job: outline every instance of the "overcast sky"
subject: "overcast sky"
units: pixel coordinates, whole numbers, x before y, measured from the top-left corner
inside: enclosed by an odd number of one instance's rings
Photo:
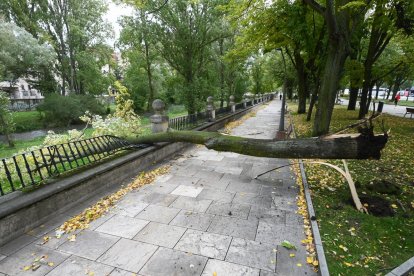
[[[117,21],[124,15],[132,15],[134,9],[129,6],[125,5],[119,5],[115,4],[111,1],[109,1],[107,14],[104,17],[104,19],[109,21],[112,25],[115,33],[115,40],[110,40],[109,39],[108,43],[113,44],[119,37],[120,30],[120,26]]]

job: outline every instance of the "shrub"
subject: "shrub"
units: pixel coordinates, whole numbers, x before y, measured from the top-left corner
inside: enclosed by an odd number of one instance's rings
[[[87,111],[93,114],[105,114],[105,107],[100,103],[93,96],[87,95],[77,95],[61,96],[56,94],[53,94],[46,96],[44,102],[37,107],[38,111],[44,114],[44,119],[46,123],[55,126],[69,126],[70,124],[83,123],[79,118]]]

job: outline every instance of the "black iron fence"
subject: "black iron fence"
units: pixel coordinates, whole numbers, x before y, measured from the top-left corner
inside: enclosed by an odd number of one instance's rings
[[[56,145],[47,146],[0,160],[0,197],[13,192],[22,190],[44,184],[47,180],[57,176],[65,172],[94,163],[111,156],[120,151],[135,148],[144,148],[149,145],[133,145],[121,138],[109,135],[95,137]],[[169,127],[176,130],[192,129],[210,120],[211,116],[209,112],[205,111],[189,115],[173,118],[169,120]],[[231,112],[231,106],[219,108],[215,111],[216,117],[224,116]],[[260,102],[256,100],[246,103],[247,107],[258,104]],[[244,103],[237,103],[236,110],[244,109]],[[266,99],[271,100],[273,96],[269,95]]]
[[[2,196],[9,193],[38,185],[45,182],[48,179],[59,175],[64,172],[71,170],[99,161],[120,151],[131,148],[142,148],[146,145],[132,145],[120,138],[114,136],[106,135],[88,139],[84,139],[67,143],[44,147],[28,152],[22,153],[6,159],[2,159],[0,163],[0,195]]]

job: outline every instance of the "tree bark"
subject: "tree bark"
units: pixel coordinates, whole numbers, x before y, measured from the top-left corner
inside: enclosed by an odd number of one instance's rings
[[[319,136],[328,133],[336,95],[346,58],[348,54],[346,49],[345,40],[339,36],[330,37],[326,63],[322,79],[321,87],[318,98],[318,105],[313,126],[313,136]]]
[[[298,49],[295,49],[294,54],[296,69],[298,80],[298,114],[301,114],[306,113],[306,103],[307,83],[307,74],[305,69],[304,62],[303,58],[302,58]]]
[[[137,144],[150,144],[160,142],[185,142],[205,145],[207,148],[219,151],[225,151],[260,157],[277,158],[325,159],[366,159],[370,158],[379,159],[381,155],[381,151],[384,147],[387,141],[387,135],[355,134],[351,134],[339,135],[315,138],[284,140],[277,141],[271,140],[256,139],[225,135],[215,132],[185,131],[171,131],[173,132],[158,133],[132,139],[128,140],[132,143]]]

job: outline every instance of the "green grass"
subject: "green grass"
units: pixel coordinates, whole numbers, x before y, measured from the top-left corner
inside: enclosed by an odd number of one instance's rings
[[[12,148],[5,144],[0,142],[0,158],[6,158],[11,156],[19,152],[31,147],[41,145],[43,141],[44,137],[39,137],[34,139],[26,141],[15,141],[15,146],[13,147]]]
[[[44,126],[40,116],[40,113],[36,111],[24,111],[20,112],[13,112],[12,115],[15,125],[16,129],[15,132],[17,133],[29,131],[36,130],[44,128]]]
[[[348,186],[340,176],[334,171],[318,165],[306,164],[306,171],[319,224],[329,268],[331,275],[384,275],[394,268],[413,256],[414,248],[414,240],[411,235],[414,228],[414,162],[414,141],[411,136],[414,131],[414,124],[412,120],[384,114],[375,121],[379,132],[378,121],[384,121],[386,127],[391,128],[390,137],[380,160],[349,160],[348,164],[353,178],[358,184],[357,189],[360,196],[370,195],[387,199],[394,208],[395,213],[394,217],[377,217],[359,212],[353,206]],[[343,108],[335,108],[331,125],[332,132],[356,121],[358,111],[347,111]],[[369,184],[379,180],[386,180],[394,183],[402,189],[401,195],[381,194],[370,189]],[[310,136],[311,123],[306,121],[304,115],[294,115],[295,125],[300,136]],[[338,161],[328,161],[337,165],[342,164]],[[403,205],[406,211],[401,208],[398,200]]]

